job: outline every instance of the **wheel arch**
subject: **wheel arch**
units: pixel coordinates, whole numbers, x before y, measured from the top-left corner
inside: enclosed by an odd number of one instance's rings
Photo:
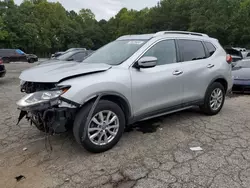
[[[212,79],[208,86],[204,95],[204,99],[205,97],[205,96],[209,88],[213,83],[217,82],[222,84],[225,90],[226,93],[228,89],[228,83],[226,79],[224,78],[226,77],[221,76],[217,76],[219,77],[214,77],[216,78]]]
[[[127,124],[130,120],[132,116],[132,111],[131,106],[127,98],[121,94],[120,93],[112,92],[103,92],[101,93],[97,93],[94,95],[90,97],[86,100],[82,106],[84,106],[88,103],[93,102],[96,100],[99,95],[101,95],[100,101],[101,100],[108,100],[113,102],[117,104],[123,111],[125,115],[126,121]]]
[[[222,76],[220,76],[215,78],[214,78],[209,85],[209,87],[212,83],[217,82],[222,84],[225,90],[226,93],[228,89],[228,83],[226,79]]]

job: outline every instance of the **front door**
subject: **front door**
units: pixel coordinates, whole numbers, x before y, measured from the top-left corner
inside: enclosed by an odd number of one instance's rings
[[[159,112],[172,107],[180,105],[182,101],[182,85],[181,81],[182,71],[180,65],[177,61],[177,55],[175,41],[173,40],[165,40],[157,43],[146,52],[142,57],[148,56],[152,56],[158,58],[157,66],[150,68],[143,68],[137,69],[131,66],[132,90],[132,99],[133,103],[132,105],[134,113],[137,117],[148,115]]]

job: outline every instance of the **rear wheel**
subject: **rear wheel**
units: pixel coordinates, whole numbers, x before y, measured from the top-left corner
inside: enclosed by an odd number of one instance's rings
[[[80,144],[86,149],[91,152],[97,153],[106,151],[110,149],[117,144],[121,137],[124,130],[125,124],[125,117],[123,112],[121,108],[115,103],[111,101],[105,100],[101,100],[97,105],[91,118],[90,117],[90,121],[87,125],[86,122],[89,112],[92,107],[93,103],[88,104],[79,111],[76,117],[74,124],[73,130],[75,138],[79,144]]]
[[[207,90],[205,97],[204,104],[201,106],[200,107],[203,112],[208,115],[215,115],[219,113],[222,108],[224,104],[225,96],[225,89],[222,84],[216,82],[212,84],[211,84]]]

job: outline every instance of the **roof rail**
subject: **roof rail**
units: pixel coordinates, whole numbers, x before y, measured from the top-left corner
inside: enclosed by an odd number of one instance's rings
[[[154,37],[163,35],[168,34],[180,34],[193,35],[197,36],[210,37],[206,34],[194,32],[184,31],[161,31],[156,33],[155,33]]]

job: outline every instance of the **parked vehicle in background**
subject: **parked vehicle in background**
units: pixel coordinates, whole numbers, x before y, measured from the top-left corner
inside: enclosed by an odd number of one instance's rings
[[[32,54],[27,54],[22,51],[23,50],[17,49],[0,49],[0,56],[2,59],[4,63],[14,62],[18,62],[18,61],[22,62],[26,62],[33,63],[37,61],[38,61],[38,57],[36,55]]]
[[[60,56],[61,55],[65,53],[79,50],[86,50],[86,48],[71,48],[66,51],[64,52],[57,52],[54,54],[52,54],[51,58],[55,58]]]
[[[65,64],[65,61],[72,61],[81,62],[87,57],[94,52],[91,50],[73,50],[75,51],[70,51],[65,53],[62,55],[55,58],[49,59],[51,60],[44,61],[39,63],[39,65],[44,64],[52,63],[57,62],[63,63],[64,62]]]
[[[236,49],[232,48],[225,48],[226,53],[231,55],[232,59],[232,67],[234,67],[237,63],[239,61],[243,59],[243,55],[242,52]]]
[[[245,56],[246,59],[250,59],[250,52],[249,50]]]
[[[241,52],[245,52],[246,50],[246,48],[235,47],[231,47],[234,49]]]
[[[73,128],[74,135],[77,142],[92,152],[103,152],[113,147],[120,139],[126,126],[141,121],[190,108],[197,105],[206,115],[215,115],[220,112],[223,106],[226,92],[232,89],[231,58],[226,53],[217,40],[205,34],[180,31],[164,31],[153,34],[123,36],[99,49],[81,63],[73,63],[63,64],[55,63],[49,66],[37,66],[25,71],[20,75],[21,83],[21,91],[26,92],[26,96],[16,103],[21,111],[19,120],[26,114],[39,130],[50,132],[63,132]]]
[[[6,73],[6,70],[2,59],[0,56],[0,77],[4,77]]]
[[[232,91],[235,92],[250,92],[250,59],[244,59],[240,61],[239,61],[236,66],[232,69],[233,81],[233,86]]]
[[[32,54],[26,54],[27,61],[30,63],[33,63],[38,61],[38,57],[36,55]]]

